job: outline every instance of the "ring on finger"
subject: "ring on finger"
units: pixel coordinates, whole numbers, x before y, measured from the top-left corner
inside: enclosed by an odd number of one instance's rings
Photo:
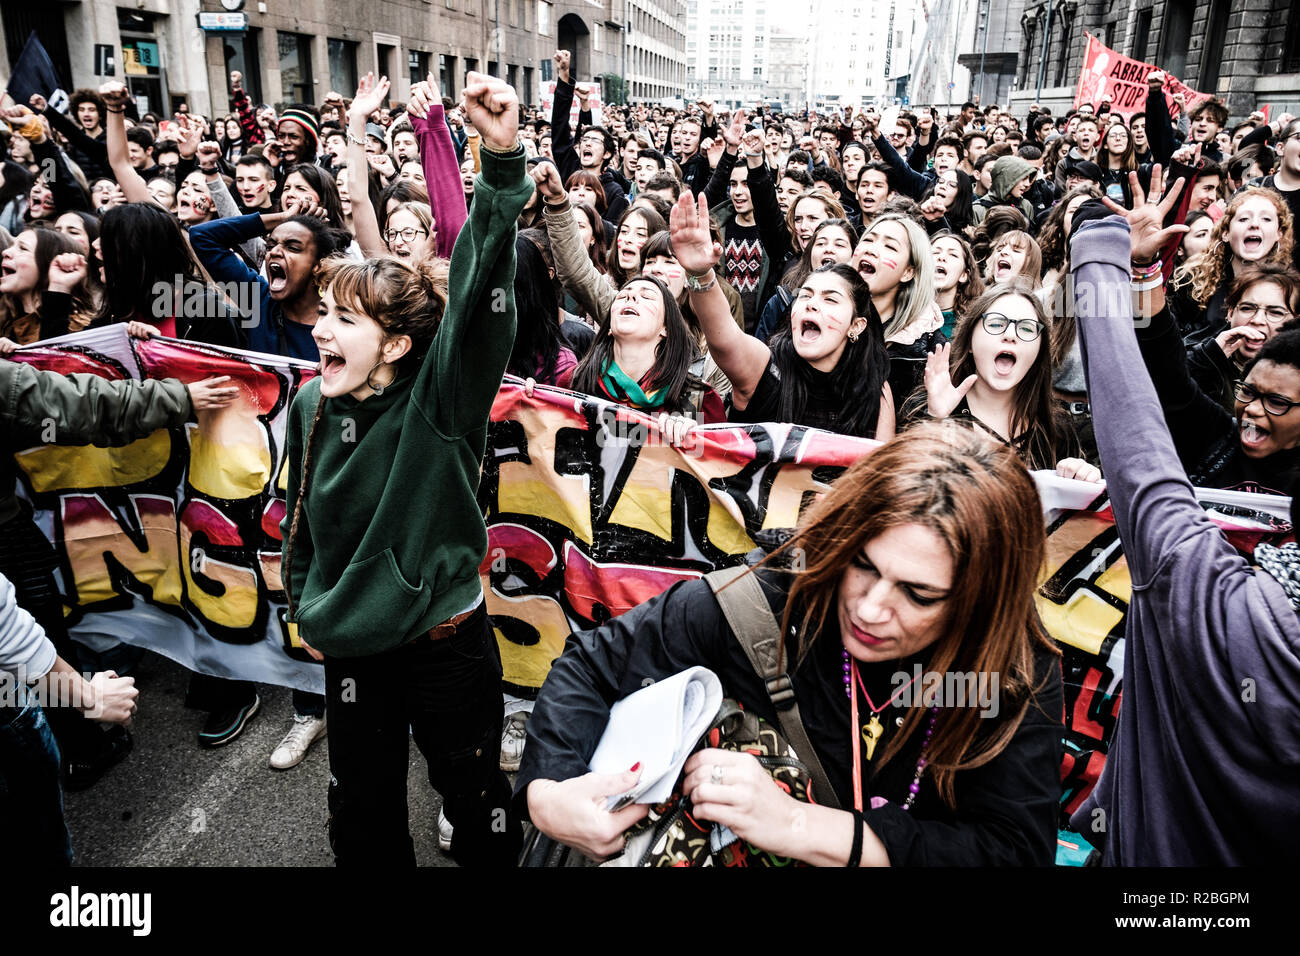
[[[722,784],[724,781],[724,771],[721,765],[714,764],[712,768],[710,782],[714,784]]]

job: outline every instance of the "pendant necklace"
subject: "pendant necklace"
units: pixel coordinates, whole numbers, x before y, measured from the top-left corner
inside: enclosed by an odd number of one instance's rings
[[[855,660],[851,659],[846,648],[842,652],[843,679],[846,695],[850,700],[851,735],[853,743],[853,777],[855,809],[863,810],[862,783],[862,746],[866,747],[866,760],[871,761],[876,745],[885,730],[877,716],[914,683],[920,675],[916,675],[881,705],[876,706],[867,692]],[[909,810],[919,792],[921,778],[928,762],[925,755],[932,738],[938,711],[937,706],[932,709],[913,780],[909,788],[909,794],[902,806],[903,811]],[[872,713],[867,725],[859,724],[858,697],[859,688]],[[872,798],[873,808],[885,802],[882,798]]]

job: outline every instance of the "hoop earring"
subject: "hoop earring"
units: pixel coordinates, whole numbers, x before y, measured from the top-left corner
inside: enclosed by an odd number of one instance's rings
[[[371,369],[367,376],[366,383],[376,395],[381,395],[384,391],[386,386],[382,384],[375,385],[371,380],[374,371],[384,366],[386,363],[380,361]]]

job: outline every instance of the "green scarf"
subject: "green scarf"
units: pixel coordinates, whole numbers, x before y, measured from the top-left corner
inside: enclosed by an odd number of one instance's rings
[[[612,356],[602,369],[601,384],[611,397],[617,398],[621,395],[638,408],[656,408],[662,406],[667,397],[666,390],[660,389],[650,395],[646,394],[637,382],[632,379],[619,366]]]

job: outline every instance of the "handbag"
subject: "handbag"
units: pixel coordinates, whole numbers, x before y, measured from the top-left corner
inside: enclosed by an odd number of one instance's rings
[[[781,632],[755,574],[745,565],[713,572],[705,576],[731,628],[778,712],[776,726],[744,709],[743,704],[733,699],[724,700],[714,721],[694,749],[714,748],[752,754],[780,787],[798,801],[838,807],[837,800],[803,725],[789,675],[780,667]],[[647,817],[628,829],[625,852],[602,865],[644,867],[739,866],[783,866],[799,864],[746,843],[725,827],[695,820],[691,813],[690,801],[677,789],[667,802],[652,807]]]
[[[799,801],[839,809],[839,803],[803,725],[790,676],[781,668],[781,631],[754,573],[744,565],[721,569],[705,576],[734,635],[744,650],[777,712],[775,725],[744,709],[741,702],[727,698],[695,749],[713,748],[752,753],[776,783]],[[651,807],[648,816],[627,830],[625,852],[601,865],[632,867],[755,866],[803,865],[751,846],[726,828],[694,820],[689,803],[678,788],[666,802]],[[553,867],[592,865],[586,858],[533,829],[525,845],[519,865]]]

